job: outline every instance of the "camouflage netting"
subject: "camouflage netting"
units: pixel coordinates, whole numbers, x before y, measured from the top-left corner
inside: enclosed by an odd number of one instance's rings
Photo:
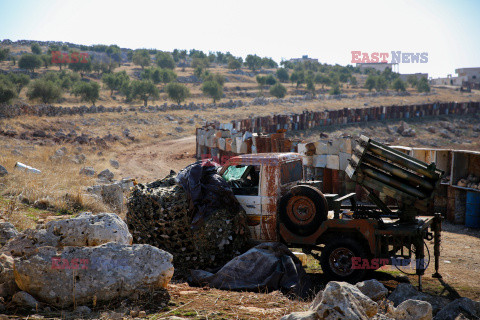
[[[190,269],[211,269],[220,267],[247,249],[248,233],[244,209],[232,210],[234,206],[217,210],[200,226],[195,231],[191,227],[191,217],[189,207],[189,200],[187,194],[182,187],[175,184],[173,172],[163,179],[145,185],[139,184],[134,188],[128,201],[127,224],[132,235],[135,243],[149,244],[170,252],[174,256],[175,277],[184,277],[190,274]]]

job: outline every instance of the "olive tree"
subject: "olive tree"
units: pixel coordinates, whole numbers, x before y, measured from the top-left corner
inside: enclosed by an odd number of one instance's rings
[[[270,94],[278,98],[282,98],[285,97],[287,91],[285,87],[281,83],[277,83],[270,88]]]
[[[223,91],[222,87],[218,82],[214,81],[208,81],[204,82],[201,89],[204,94],[210,96],[215,104],[217,100],[220,100],[223,95]]]
[[[17,97],[17,92],[15,86],[10,82],[6,80],[2,79],[0,79],[0,103],[10,103],[13,99]]]
[[[62,90],[55,82],[47,80],[42,79],[38,79],[32,83],[27,94],[27,96],[30,100],[39,99],[44,103],[50,103],[60,98],[62,94]]]
[[[159,90],[152,81],[148,80],[135,80],[131,82],[129,93],[132,100],[138,99],[144,101],[145,108],[149,99],[154,100],[159,99]]]
[[[25,54],[21,56],[19,61],[18,64],[20,68],[29,70],[33,72],[34,72],[36,68],[38,68],[42,66],[42,61],[38,55],[32,54]]]
[[[76,97],[80,96],[82,101],[87,101],[95,105],[95,103],[98,99],[99,97],[100,85],[96,82],[92,82],[94,81],[87,83],[88,82],[79,81],[75,86],[72,91],[72,92]]]
[[[189,97],[190,93],[189,89],[185,85],[178,83],[168,83],[170,84],[166,85],[165,89],[169,98],[179,104],[186,100]]]
[[[132,59],[133,63],[137,64],[135,65],[140,65],[143,70],[145,68],[143,67],[149,66],[151,63],[150,53],[145,49],[139,49],[134,51]]]

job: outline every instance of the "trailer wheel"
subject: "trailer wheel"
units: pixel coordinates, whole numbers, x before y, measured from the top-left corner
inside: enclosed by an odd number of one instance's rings
[[[287,229],[297,235],[302,236],[309,236],[317,230],[323,221],[327,219],[328,207],[327,202],[322,193],[318,190],[309,186],[300,185],[294,187],[281,199],[279,207],[279,213],[280,221],[284,223]]]
[[[362,269],[352,269],[352,257],[368,258],[364,247],[352,238],[341,238],[339,239],[334,239],[325,246],[320,257],[320,262],[322,270],[328,281],[344,281],[352,283],[355,283],[362,280],[362,278],[366,275],[368,270]]]

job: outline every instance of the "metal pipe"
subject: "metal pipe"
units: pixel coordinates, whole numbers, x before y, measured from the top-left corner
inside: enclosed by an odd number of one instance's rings
[[[384,157],[389,160],[390,160],[418,173],[422,174],[428,178],[435,179],[435,172],[429,171],[427,167],[404,157],[396,153],[393,153],[381,147],[371,144],[369,145],[368,150],[377,155]]]
[[[373,140],[370,140],[370,144],[372,145],[372,144],[376,146],[377,147],[382,148],[388,151],[389,152],[399,155],[409,160],[427,168],[428,164],[420,160],[406,154],[400,151],[389,147],[384,145],[382,145],[377,142]]]
[[[404,169],[391,164],[373,156],[369,154],[364,154],[364,162],[371,164],[376,167],[381,168],[395,176],[399,178],[404,179],[412,183],[430,191],[433,190],[433,185],[427,181],[423,178],[405,170]]]
[[[387,175],[376,169],[369,167],[366,165],[362,165],[362,171],[368,176],[390,186],[394,188],[404,192],[415,197],[423,199],[427,197],[424,193],[410,186],[406,185],[402,182],[392,177]]]

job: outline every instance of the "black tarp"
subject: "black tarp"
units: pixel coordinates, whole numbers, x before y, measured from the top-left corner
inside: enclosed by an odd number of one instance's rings
[[[306,273],[299,260],[284,244],[278,243],[263,243],[234,258],[215,273],[211,273],[203,270],[195,270],[191,271],[191,284],[201,286],[207,285],[215,288],[229,290],[245,290],[254,291],[267,290],[269,291],[280,290],[285,293],[293,294],[302,298],[306,297],[308,290]]]
[[[236,211],[240,211],[240,206],[234,195],[230,186],[217,172],[219,166],[215,162],[208,160],[202,160],[194,163],[181,170],[175,178],[175,182],[183,188],[189,196],[190,204],[190,209],[192,216],[192,227],[197,227],[214,212],[219,209],[226,208]]]

